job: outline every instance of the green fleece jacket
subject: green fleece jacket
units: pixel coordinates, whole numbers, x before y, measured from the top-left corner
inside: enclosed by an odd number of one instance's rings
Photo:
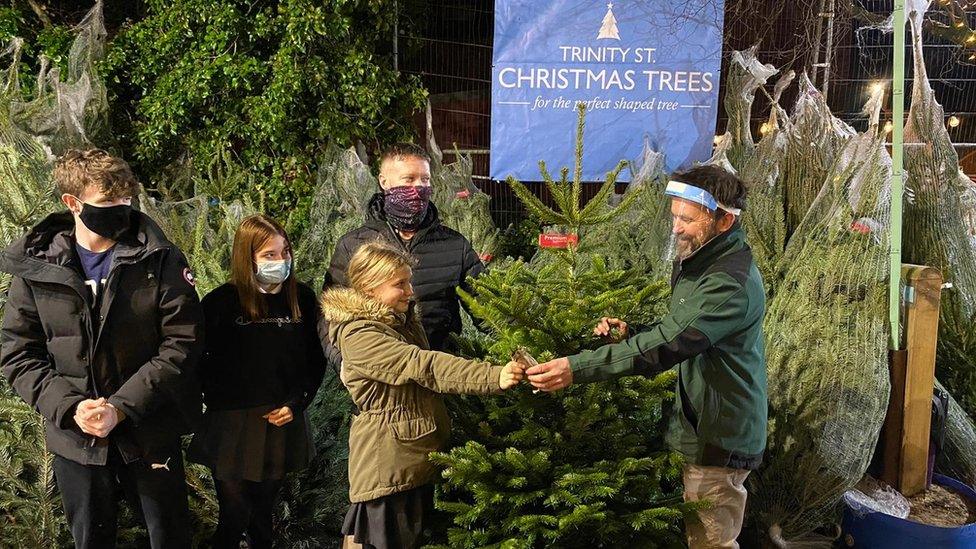
[[[765,309],[765,295],[762,281],[740,226],[737,222],[730,230],[716,237],[691,256],[674,265],[670,312],[656,323],[626,340],[569,357],[575,382],[590,382],[631,375],[653,375],[677,365],[678,377],[674,410],[669,427],[668,443],[692,464],[755,470],[761,462],[766,440],[767,408],[767,382],[762,323]]]

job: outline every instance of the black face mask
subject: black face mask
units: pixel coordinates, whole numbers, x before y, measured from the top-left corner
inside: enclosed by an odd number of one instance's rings
[[[131,223],[131,205],[123,204],[106,207],[99,207],[84,203],[80,216],[81,220],[89,230],[105,238],[116,241],[129,230]]]

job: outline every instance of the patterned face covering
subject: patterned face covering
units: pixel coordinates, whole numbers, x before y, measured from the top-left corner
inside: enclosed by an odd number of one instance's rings
[[[415,231],[419,229],[426,216],[433,188],[429,186],[407,186],[392,187],[384,192],[384,211],[390,224],[395,228],[400,230]]]

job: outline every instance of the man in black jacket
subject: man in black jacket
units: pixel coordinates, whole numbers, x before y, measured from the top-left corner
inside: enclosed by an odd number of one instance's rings
[[[417,265],[413,270],[412,282],[425,330],[433,350],[451,349],[450,333],[459,333],[461,329],[460,301],[455,288],[470,290],[466,280],[481,273],[484,267],[479,257],[465,237],[440,223],[435,205],[430,202],[431,192],[430,157],[420,146],[402,142],[386,150],[381,157],[379,181],[383,192],[375,194],[370,201],[365,225],[342,236],[338,243],[325,278],[325,287],[335,284],[346,285],[346,272],[349,261],[358,247],[367,242],[383,240],[402,247],[417,259]],[[334,349],[329,349],[333,363],[337,363]]]
[[[202,314],[186,258],[148,217],[129,206],[140,187],[126,163],[98,149],[67,152],[57,163],[53,175],[68,211],[49,215],[25,236],[0,253],[0,269],[13,274],[0,335],[0,368],[13,389],[45,418],[47,448],[55,454],[54,469],[76,548],[115,547],[118,487],[144,517],[153,549],[190,547],[188,503],[179,436],[192,430],[201,411],[200,391],[192,371],[202,348]]]

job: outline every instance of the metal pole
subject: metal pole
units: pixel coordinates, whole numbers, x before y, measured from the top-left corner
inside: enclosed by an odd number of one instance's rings
[[[900,287],[901,263],[904,174],[904,119],[905,97],[905,48],[906,44],[905,15],[905,0],[894,0],[893,24],[894,28],[892,94],[893,129],[892,134],[892,164],[890,230],[890,277],[889,298],[890,348],[897,351],[901,347],[900,326],[900,311],[901,291]]]
[[[393,51],[393,66],[394,72],[398,72],[398,21],[399,19],[398,2],[394,0],[394,13],[393,36],[393,41],[392,45]]]
[[[829,5],[829,10],[826,15],[827,19],[827,36],[826,53],[823,70],[823,78],[822,93],[825,101],[827,100],[829,89],[829,81],[833,55],[833,38],[835,10],[835,0],[830,0]]]

